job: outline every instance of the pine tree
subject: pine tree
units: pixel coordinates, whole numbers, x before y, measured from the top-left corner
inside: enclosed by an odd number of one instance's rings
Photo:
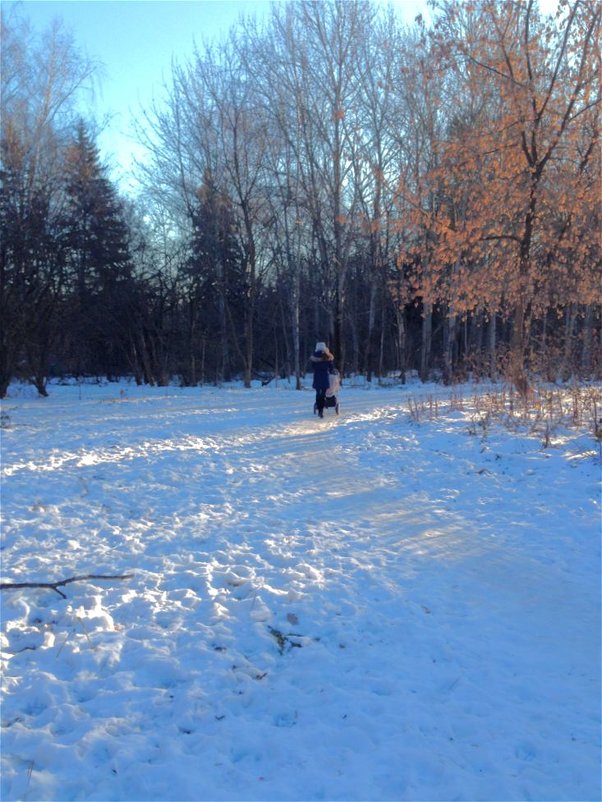
[[[67,252],[67,261],[72,283],[71,332],[72,344],[76,354],[74,367],[76,372],[103,372],[109,375],[123,367],[123,349],[128,335],[129,317],[127,311],[128,297],[131,289],[132,267],[129,242],[130,238],[124,215],[124,210],[114,187],[106,175],[106,168],[101,164],[98,150],[83,122],[79,121],[75,138],[67,153],[65,181],[66,198],[64,224],[64,233]]]
[[[191,212],[192,231],[190,256],[183,269],[182,276],[187,306],[187,364],[183,371],[186,382],[193,384],[204,377],[206,368],[212,369],[217,381],[229,381],[231,377],[231,347],[237,344],[236,336],[242,325],[235,298],[240,297],[243,279],[241,272],[241,257],[234,231],[233,212],[228,198],[218,191],[210,175],[206,174],[202,185],[197,192],[196,204]],[[211,364],[206,364],[207,345],[214,358]]]

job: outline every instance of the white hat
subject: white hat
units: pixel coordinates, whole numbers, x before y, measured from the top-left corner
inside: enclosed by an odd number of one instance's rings
[[[323,352],[327,351],[327,347],[325,343],[323,342],[317,342],[315,349],[316,352]]]

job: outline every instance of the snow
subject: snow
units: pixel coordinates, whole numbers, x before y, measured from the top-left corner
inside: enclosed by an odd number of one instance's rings
[[[83,580],[61,587],[66,598],[46,587],[2,591],[2,800],[592,800],[600,798],[600,467],[596,444],[588,431],[573,427],[556,431],[548,449],[529,427],[510,427],[478,417],[472,396],[484,391],[466,387],[464,404],[451,403],[448,388],[342,388],[340,418],[328,409],[322,421],[312,415],[313,394],[280,383],[261,388],[143,388],[122,384],[54,386],[46,400],[14,387],[2,406],[2,581],[48,583],[86,574],[129,575],[129,579]],[[423,415],[410,415],[407,400],[423,397]]]

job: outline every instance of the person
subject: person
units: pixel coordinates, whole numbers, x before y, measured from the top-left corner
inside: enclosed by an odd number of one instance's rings
[[[316,408],[321,419],[324,415],[325,395],[330,385],[330,374],[335,373],[334,364],[334,357],[324,342],[317,342],[314,352],[310,359],[312,364],[314,376],[312,385],[316,392]]]

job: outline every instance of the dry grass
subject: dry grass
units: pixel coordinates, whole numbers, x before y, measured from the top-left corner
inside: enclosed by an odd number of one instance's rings
[[[499,389],[484,393],[475,393],[471,396],[465,396],[458,388],[452,391],[448,400],[427,395],[409,397],[408,410],[411,420],[417,423],[426,420],[432,421],[448,410],[463,412],[470,416],[469,434],[485,433],[492,423],[497,422],[512,430],[527,431],[530,435],[540,436],[544,447],[550,446],[555,433],[566,428],[580,429],[589,432],[598,445],[602,459],[602,387],[579,385],[568,387],[534,387],[527,395],[517,393],[512,385],[501,385]]]

